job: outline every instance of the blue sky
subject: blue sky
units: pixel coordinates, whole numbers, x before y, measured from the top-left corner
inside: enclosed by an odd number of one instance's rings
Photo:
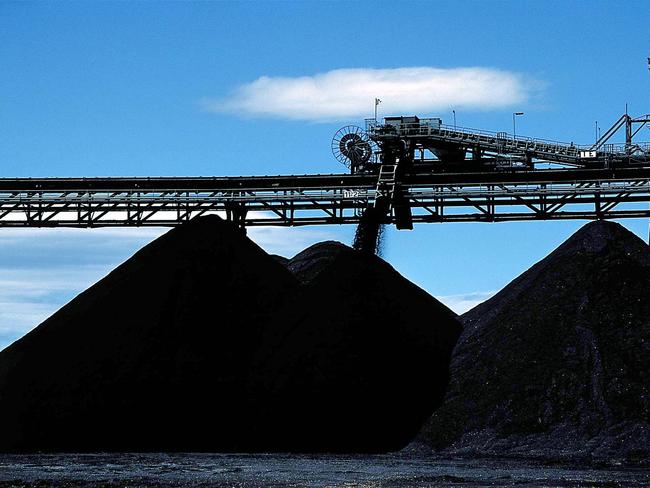
[[[512,130],[512,111],[526,112],[517,122],[518,134],[586,144],[594,139],[596,120],[604,130],[622,113],[627,102],[632,115],[650,112],[650,77],[645,58],[650,55],[650,11],[647,2],[486,2],[249,2],[136,2],[0,2],[0,162],[3,176],[189,175],[327,173],[345,170],[330,154],[330,139],[337,128],[372,115],[374,96],[384,99],[379,110],[408,111],[449,120],[455,108],[459,125],[494,130]],[[581,222],[420,225],[412,232],[388,231],[385,256],[399,271],[459,311],[497,291],[579,228]],[[106,231],[0,230],[0,348],[15,339],[157,235],[163,230],[114,230]],[[350,242],[353,231],[349,226],[305,229],[263,229],[250,235],[267,250],[288,255],[326,237]],[[437,70],[451,80],[436,102],[421,101],[407,85],[414,67]],[[468,91],[458,69],[487,74],[482,86]],[[323,88],[311,98],[291,99],[305,83]],[[647,239],[648,223],[626,220],[625,226]],[[469,91],[481,95],[474,101],[463,98]],[[379,72],[388,82],[374,86]]]

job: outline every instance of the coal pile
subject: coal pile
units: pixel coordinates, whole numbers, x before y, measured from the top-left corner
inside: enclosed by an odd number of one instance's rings
[[[289,261],[288,266],[305,285],[303,292],[287,309],[264,342],[255,371],[259,375],[253,383],[269,395],[263,415],[274,422],[263,422],[268,428],[263,437],[273,439],[273,448],[304,451],[323,450],[332,451],[381,452],[400,449],[409,442],[433,410],[441,403],[447,383],[450,354],[461,329],[455,314],[425,292],[402,277],[388,264],[376,256],[355,251],[339,243],[327,242],[310,247]],[[286,425],[301,425],[299,429],[286,430]]]
[[[230,224],[216,217],[205,217],[174,229],[147,246],[95,285],[83,292],[33,331],[0,353],[0,450],[112,451],[148,450],[235,450],[247,441],[253,417],[244,386],[264,323],[299,286],[292,274]]]
[[[646,462],[650,460],[650,302],[650,247],[617,223],[598,221],[586,225],[546,258],[521,275],[494,297],[462,316],[464,330],[453,354],[450,386],[443,406],[434,414],[420,434],[419,440],[438,450],[465,454],[530,456],[548,459],[579,458],[590,461]]]
[[[374,256],[365,256],[342,245],[327,243],[311,248],[290,261],[268,255],[232,225],[214,216],[191,220],[153,242],[0,354],[0,451],[380,451],[404,446],[440,401],[448,378],[448,360],[461,327],[451,312]]]

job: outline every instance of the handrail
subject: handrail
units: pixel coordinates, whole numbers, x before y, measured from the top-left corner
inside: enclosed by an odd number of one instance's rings
[[[517,151],[530,151],[545,154],[554,154],[566,157],[579,159],[582,151],[593,151],[594,145],[581,145],[545,139],[513,135],[506,132],[497,132],[443,124],[432,124],[428,121],[437,119],[421,119],[420,123],[381,124],[373,119],[366,119],[366,127],[368,132],[376,137],[397,136],[415,137],[420,136],[441,138],[465,143],[474,142]],[[632,146],[622,144],[600,144],[604,147],[598,147],[598,155],[629,155],[631,146],[637,154],[641,153],[650,155],[650,143],[636,143]]]

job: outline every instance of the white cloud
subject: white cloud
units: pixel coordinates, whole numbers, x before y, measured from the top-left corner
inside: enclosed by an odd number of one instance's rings
[[[488,291],[486,292],[476,292],[461,294],[442,296],[436,296],[437,299],[455,312],[460,315],[470,310],[481,303],[490,298],[497,292],[495,291]]]
[[[203,107],[209,111],[234,113],[259,117],[277,117],[297,120],[324,121],[346,120],[370,116],[374,109],[374,97],[381,98],[381,113],[400,114],[421,114],[460,109],[490,110],[522,104],[528,100],[539,83],[518,73],[482,67],[448,68],[420,67],[407,67],[392,69],[339,69],[311,76],[293,77],[275,77],[263,76],[252,82],[239,86],[229,98],[203,100]]]
[[[93,235],[96,237],[119,237],[136,238],[140,240],[144,238],[153,238],[157,237],[169,229],[161,227],[139,227],[131,226],[129,227],[110,227],[88,228],[56,227],[51,228],[17,227],[11,227],[3,228],[0,232],[0,243],[7,239],[16,238],[48,238],[60,236],[67,237],[85,236]]]
[[[22,302],[0,302],[0,350],[1,350],[15,340],[28,332],[55,312],[60,307],[56,304],[49,303],[31,302],[20,301]]]
[[[89,229],[67,228],[9,228],[0,230],[0,250],[9,248],[20,249],[27,245],[26,250],[39,248],[51,250],[55,260],[58,256],[57,247],[59,251],[83,246],[85,253],[97,254],[98,247],[110,252],[112,248],[133,252],[139,246],[143,246],[170,230],[170,228],[156,227],[126,227],[124,228],[105,228]],[[328,231],[323,228],[293,228],[268,226],[270,227],[250,227],[246,230],[248,236],[269,253],[291,256],[315,242],[332,239],[340,239],[339,232]],[[264,216],[264,212],[249,212],[248,217]],[[2,266],[2,259],[0,255],[0,269]],[[2,282],[0,277],[0,287]]]
[[[134,244],[145,244],[158,237],[170,229],[166,228],[152,227],[94,228],[70,228],[62,227],[60,228],[4,228],[0,230],[0,248],[11,247],[23,244],[32,247],[45,247],[54,248],[54,244],[68,245],[75,242],[86,242],[105,247],[112,246],[120,246],[127,242]]]
[[[50,268],[40,268],[36,269],[29,267],[29,247],[25,254],[25,262],[16,264],[26,266],[21,268],[0,267],[0,350],[39,324],[77,294],[93,284],[110,271],[109,266],[93,266],[60,262]],[[82,252],[93,252],[77,244],[76,248]]]

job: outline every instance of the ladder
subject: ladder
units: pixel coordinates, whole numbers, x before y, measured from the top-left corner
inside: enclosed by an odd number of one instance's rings
[[[380,167],[376,190],[376,196],[374,206],[387,214],[394,211],[395,215],[395,221],[397,229],[412,229],[413,225],[411,211],[409,206],[404,204],[404,196],[400,183],[397,179],[397,169],[399,162],[395,164],[382,164]]]
[[[377,184],[377,195],[388,198],[389,203],[391,201],[396,187],[396,164],[382,164],[380,168]],[[377,206],[377,200],[374,205]]]

